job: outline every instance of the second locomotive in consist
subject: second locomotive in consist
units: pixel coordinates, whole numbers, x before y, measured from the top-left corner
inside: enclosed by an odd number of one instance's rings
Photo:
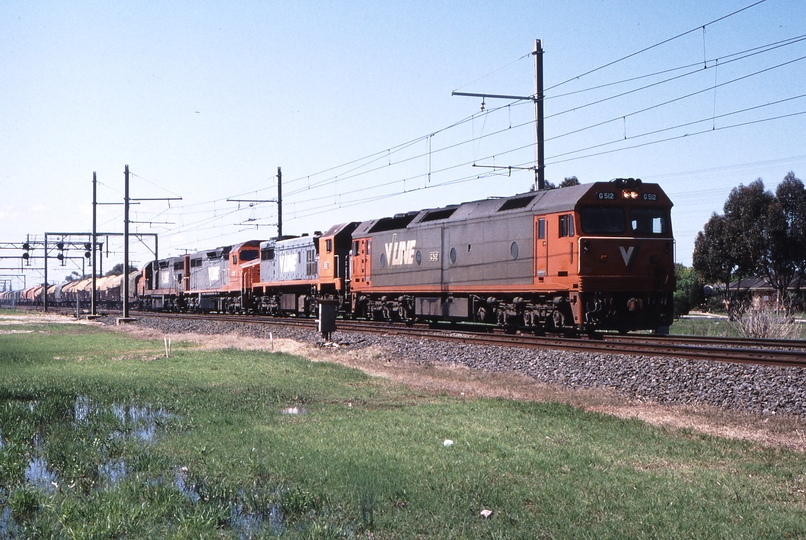
[[[144,268],[139,293],[145,308],[309,315],[321,300],[338,300],[343,317],[411,321],[449,320],[499,324],[508,328],[540,332],[588,332],[596,330],[667,330],[673,318],[674,246],[670,216],[672,203],[657,184],[644,184],[639,180],[619,180],[538,191],[332,226],[325,234],[251,242],[151,263]],[[207,279],[193,278],[195,270],[206,273]]]

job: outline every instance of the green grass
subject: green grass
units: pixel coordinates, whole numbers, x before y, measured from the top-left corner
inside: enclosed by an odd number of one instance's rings
[[[14,523],[6,522],[20,538],[222,538],[257,537],[308,538],[709,538],[806,537],[806,460],[802,454],[654,427],[636,421],[586,413],[563,404],[540,404],[434,395],[394,385],[347,368],[279,354],[230,350],[203,353],[175,343],[172,358],[159,358],[163,342],[135,340],[125,335],[77,325],[27,326],[34,333],[0,335],[0,508],[10,508]],[[43,457],[58,486],[34,485],[24,475],[34,457]],[[153,441],[137,437],[139,426],[122,411],[167,411],[155,416]],[[104,467],[126,471],[115,483],[103,472]],[[479,516],[483,508],[494,511],[488,520]],[[305,413],[283,414],[291,406]]]
[[[691,318],[682,318],[674,321],[670,328],[670,333],[674,335],[687,335],[713,337],[749,337],[741,331],[737,322],[729,322],[727,318],[721,319]],[[806,324],[795,322],[787,324],[787,333],[790,339],[806,339]]]

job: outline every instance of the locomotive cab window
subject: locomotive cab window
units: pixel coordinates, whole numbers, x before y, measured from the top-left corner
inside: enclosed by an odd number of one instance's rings
[[[575,235],[574,228],[574,220],[572,214],[568,214],[559,216],[559,237],[572,237]]]
[[[582,231],[587,234],[619,234],[625,232],[626,224],[624,209],[616,207],[588,207],[581,209],[580,214]]]
[[[630,211],[630,223],[632,230],[635,234],[645,235],[649,235],[653,234],[658,235],[667,233],[668,227],[668,220],[666,216],[666,212],[662,209],[656,208],[635,208]]]
[[[546,237],[546,222],[545,218],[539,218],[538,221],[537,233],[538,239],[545,239]]]
[[[253,250],[242,250],[240,254],[241,263],[254,260],[258,258],[259,254],[258,250]]]
[[[333,241],[332,239],[328,239],[325,241],[326,245],[326,252],[328,253],[332,253],[333,249]]]

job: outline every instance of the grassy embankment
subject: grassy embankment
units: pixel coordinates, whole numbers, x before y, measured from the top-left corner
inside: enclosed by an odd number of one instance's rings
[[[460,398],[412,391],[343,367],[268,352],[198,351],[175,343],[172,358],[162,358],[162,341],[143,341],[87,326],[33,324],[3,328],[32,333],[0,334],[0,535],[14,533],[19,537],[138,538],[244,538],[255,537],[320,538],[671,538],[806,537],[806,455],[694,434],[654,428],[640,422],[581,412],[566,405]]]

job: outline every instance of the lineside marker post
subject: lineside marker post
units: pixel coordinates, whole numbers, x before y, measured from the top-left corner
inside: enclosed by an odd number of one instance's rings
[[[319,302],[319,309],[318,328],[323,337],[326,342],[330,341],[332,332],[336,331],[336,318],[338,305],[338,301],[334,300],[323,300]]]

